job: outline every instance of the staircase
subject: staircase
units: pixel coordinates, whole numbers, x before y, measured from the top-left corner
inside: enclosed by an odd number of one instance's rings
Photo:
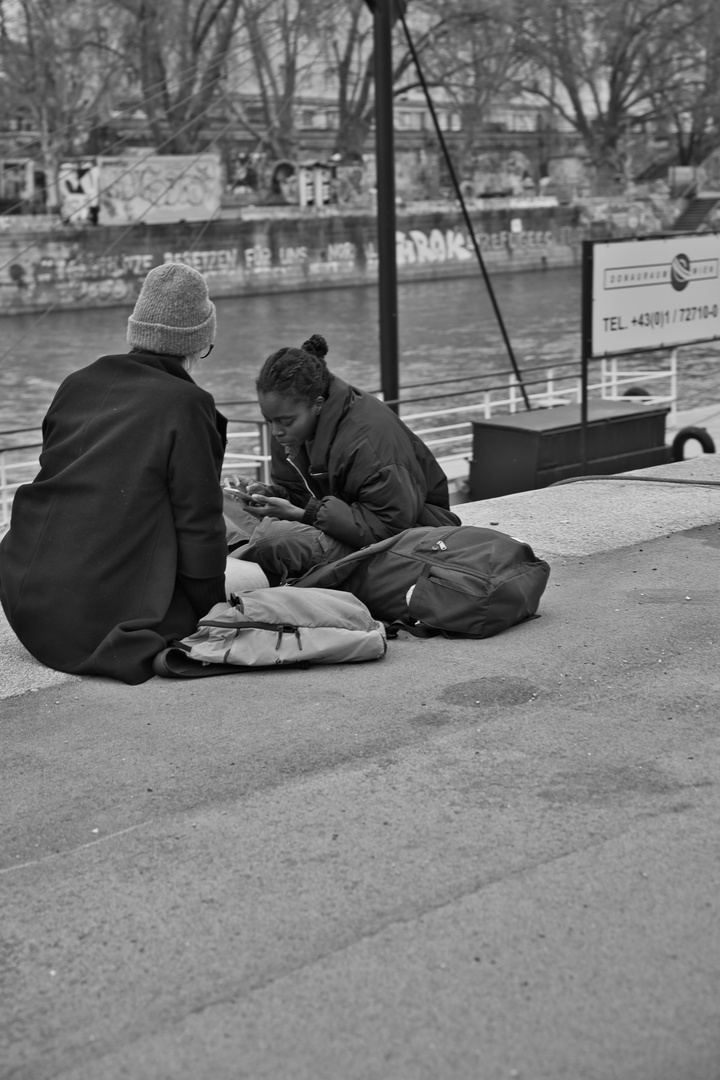
[[[691,199],[672,226],[670,232],[690,232],[697,231],[705,221],[710,213],[720,202],[720,192],[700,192]]]

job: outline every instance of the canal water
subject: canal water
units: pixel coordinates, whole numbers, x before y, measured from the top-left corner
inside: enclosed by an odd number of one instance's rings
[[[355,287],[218,300],[218,331],[214,353],[200,364],[193,376],[221,402],[254,400],[254,377],[265,357],[283,345],[300,345],[313,331],[323,333],[329,344],[328,364],[335,373],[365,389],[380,389],[378,304],[377,287]],[[482,277],[402,284],[398,291],[401,390],[417,383],[430,383],[425,393],[444,380],[510,370],[511,362]],[[105,353],[126,352],[125,332],[130,308],[118,308],[0,317],[0,430],[38,426],[61,379]],[[492,283],[518,368],[580,360],[581,288],[579,268],[498,275]],[[714,343],[680,350],[679,409],[720,402],[720,344]],[[653,367],[651,353],[642,364]]]

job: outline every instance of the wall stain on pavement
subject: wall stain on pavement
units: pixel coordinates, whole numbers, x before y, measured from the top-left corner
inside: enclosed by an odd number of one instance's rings
[[[624,798],[632,798],[638,796],[655,796],[676,795],[682,791],[692,790],[705,784],[687,784],[659,769],[651,763],[618,766],[605,763],[591,761],[579,768],[559,771],[550,780],[550,784],[536,792],[540,797],[554,804],[583,803],[616,803]]]
[[[524,704],[537,698],[540,692],[539,688],[527,679],[511,676],[486,676],[481,678],[456,683],[446,688],[440,696],[439,700],[447,704],[469,707],[507,706],[511,707]]]

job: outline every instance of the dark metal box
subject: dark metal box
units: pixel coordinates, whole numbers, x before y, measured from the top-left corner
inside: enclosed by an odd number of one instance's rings
[[[480,500],[545,487],[557,481],[587,473],[604,475],[668,463],[671,454],[665,443],[665,422],[670,407],[590,399],[588,403],[586,469],[582,469],[581,411],[579,404],[532,410],[473,422],[473,455],[470,465],[469,500]]]

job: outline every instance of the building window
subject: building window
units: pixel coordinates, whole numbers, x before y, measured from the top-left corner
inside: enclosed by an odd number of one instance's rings
[[[423,113],[418,111],[400,110],[396,114],[396,126],[401,130],[414,131],[418,131],[422,130],[423,124]]]

